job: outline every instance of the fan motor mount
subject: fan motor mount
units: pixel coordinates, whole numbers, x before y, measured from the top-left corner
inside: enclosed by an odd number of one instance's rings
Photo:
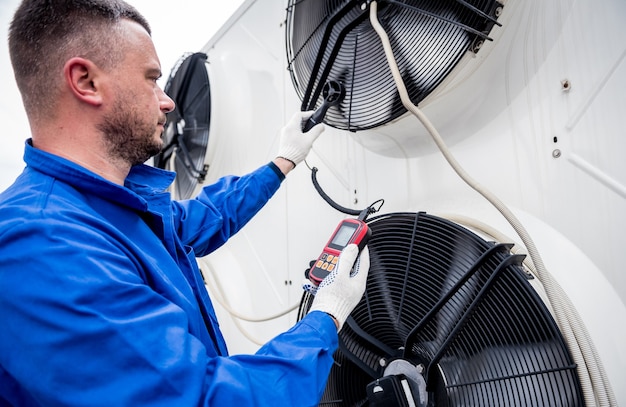
[[[366,389],[370,407],[377,407],[409,406],[426,407],[428,404],[428,394],[426,388],[426,382],[422,374],[424,371],[424,365],[415,365],[403,359],[396,359],[387,365],[382,378],[377,379],[369,384]]]

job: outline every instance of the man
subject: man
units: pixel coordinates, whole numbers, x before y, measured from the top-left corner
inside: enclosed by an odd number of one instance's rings
[[[9,43],[12,63],[33,136],[25,143],[25,170],[0,198],[0,405],[31,406],[116,406],[269,405],[276,406],[317,405],[324,388],[337,344],[337,332],[363,294],[369,265],[367,247],[358,259],[355,245],[345,248],[336,271],[321,283],[309,314],[287,332],[270,341],[254,355],[229,356],[195,260],[217,248],[242,227],[276,191],[285,175],[306,156],[324,126],[317,126],[304,135],[299,126],[307,114],[297,114],[283,130],[277,159],[244,177],[227,177],[204,189],[195,200],[172,202],[164,189],[173,181],[174,174],[141,164],[161,149],[165,114],[176,107],[157,85],[161,70],[145,18],[121,0],[23,0],[10,26]]]

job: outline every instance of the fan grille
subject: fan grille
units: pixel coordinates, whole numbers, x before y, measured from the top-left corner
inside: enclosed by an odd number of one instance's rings
[[[346,97],[339,105],[331,107],[326,116],[325,122],[333,127],[353,131],[369,129],[390,122],[406,112],[406,108],[402,105],[379,38],[369,22],[369,11],[362,1],[318,0],[290,0],[287,11],[287,54],[292,81],[302,102],[302,110],[310,110],[320,106],[323,101],[322,89],[327,80],[341,81],[346,88]],[[388,34],[411,101],[417,104],[432,92],[449,74],[468,50],[477,51],[496,22],[495,15],[502,5],[495,0],[441,0],[421,1],[417,0],[395,1],[380,0],[378,19]]]
[[[167,114],[167,124],[163,134],[164,148],[154,159],[154,165],[159,168],[173,169],[177,173],[175,184],[176,199],[186,199],[192,196],[198,184],[203,182],[207,172],[208,167],[205,163],[206,153],[208,147],[211,105],[210,85],[206,65],[207,55],[203,53],[189,53],[182,56],[172,70],[164,89],[165,93],[175,101],[176,108]]]
[[[520,266],[522,257],[510,254],[510,245],[487,242],[466,229],[444,219],[424,213],[399,213],[373,218],[368,222],[373,234],[369,244],[371,264],[365,295],[353,312],[340,335],[340,348],[335,355],[337,363],[332,369],[322,405],[353,406],[366,404],[365,386],[383,375],[384,366],[394,359],[401,358],[425,367],[425,377],[432,404],[440,406],[518,406],[536,405],[569,406],[583,405],[582,393],[574,365],[558,328],[545,306],[528,282],[529,277]]]

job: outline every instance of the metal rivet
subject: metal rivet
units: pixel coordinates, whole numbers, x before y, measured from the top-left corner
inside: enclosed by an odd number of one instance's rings
[[[553,150],[552,154],[553,158],[559,158],[561,155],[561,151],[560,149],[557,149]]]

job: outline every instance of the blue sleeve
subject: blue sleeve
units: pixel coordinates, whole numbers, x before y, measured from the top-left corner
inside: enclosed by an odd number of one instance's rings
[[[211,361],[209,369],[215,376],[210,386],[207,401],[209,406],[317,406],[322,396],[333,361],[332,355],[337,348],[337,338],[336,327],[332,319],[324,313],[315,310],[299,322],[289,331],[278,336],[266,344],[254,355],[237,355],[226,358],[217,358]]]
[[[323,390],[338,343],[333,320],[324,313],[314,311],[288,331],[273,339],[253,356],[211,357],[200,340],[188,333],[189,317],[182,309],[148,286],[138,275],[140,267],[119,243],[86,226],[57,219],[44,220],[14,219],[10,228],[4,228],[0,234],[0,313],[3,327],[0,331],[0,399],[13,405],[82,406],[267,406],[316,405]],[[37,248],[37,255],[33,257],[33,247]]]
[[[208,254],[224,244],[228,239],[242,228],[267,202],[279,188],[284,176],[274,163],[270,163],[245,176],[226,176],[211,185],[204,187],[195,199],[173,202],[174,227],[183,244],[192,246],[199,257]]]

